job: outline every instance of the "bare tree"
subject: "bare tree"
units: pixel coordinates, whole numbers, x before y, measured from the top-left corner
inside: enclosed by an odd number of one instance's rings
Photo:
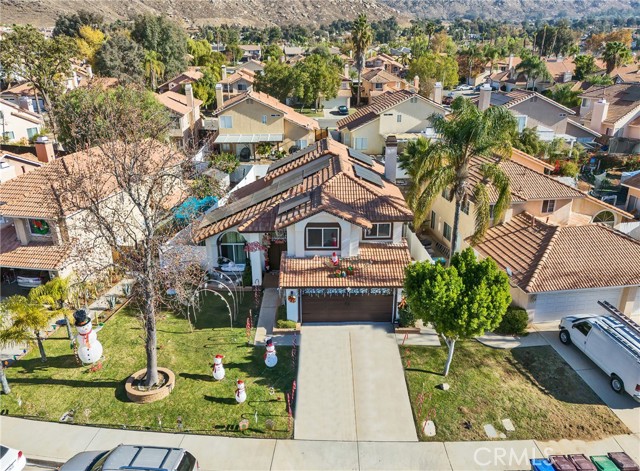
[[[90,277],[109,267],[119,267],[136,280],[133,288],[134,304],[139,310],[144,328],[147,372],[143,385],[149,387],[158,384],[156,317],[160,305],[167,300],[167,292],[175,292],[177,286],[200,284],[203,272],[193,269],[193,264],[162,264],[159,257],[160,248],[173,235],[170,209],[189,195],[190,189],[185,182],[185,172],[190,168],[185,154],[165,142],[170,119],[165,110],[139,106],[148,96],[143,91],[127,90],[120,93],[106,93],[102,99],[83,103],[83,107],[66,109],[63,117],[73,136],[75,128],[82,131],[81,151],[70,155],[53,165],[55,171],[51,181],[51,191],[60,213],[60,220],[74,221],[65,228],[79,276]],[[177,289],[187,297],[188,290]]]

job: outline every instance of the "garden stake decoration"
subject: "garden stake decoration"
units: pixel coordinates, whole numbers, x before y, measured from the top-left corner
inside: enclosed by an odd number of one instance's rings
[[[292,428],[292,413],[291,402],[291,398],[289,393],[286,393],[285,395],[287,403],[288,413],[288,431],[290,432]]]
[[[297,344],[297,336],[294,332],[293,338],[291,354],[291,361],[292,369],[295,370],[296,364]]]
[[[97,362],[101,359],[103,352],[102,344],[97,339],[96,333],[103,327],[99,326],[94,330],[90,319],[85,310],[78,310],[74,313],[75,325],[78,334],[76,338],[76,353],[79,360],[84,364],[93,364]]]
[[[212,372],[213,378],[218,381],[224,379],[225,375],[225,370],[222,361],[224,355],[216,354],[214,360]]]
[[[240,404],[246,401],[247,397],[244,381],[241,380],[237,380],[237,384],[236,382],[237,387],[235,391],[235,399],[238,404]]]
[[[276,366],[278,359],[276,353],[275,346],[271,338],[266,338],[266,351],[264,355],[264,359],[265,363],[268,368],[272,368]]]
[[[251,333],[252,329],[252,314],[250,309],[246,322],[246,328],[247,344],[250,344]]]

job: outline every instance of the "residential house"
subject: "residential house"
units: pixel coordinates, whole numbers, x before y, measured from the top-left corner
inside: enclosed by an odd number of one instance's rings
[[[32,103],[28,97],[21,96],[16,104],[0,98],[0,122],[3,140],[12,141],[18,141],[24,139],[28,140],[40,133],[44,125],[42,116],[36,113],[31,109]]]
[[[184,93],[184,87],[188,84],[192,84],[202,78],[204,74],[201,72],[199,67],[190,67],[185,71],[162,84],[157,88],[157,93],[162,94],[168,91],[173,91],[179,93]]]
[[[374,98],[388,92],[402,90],[417,91],[419,83],[416,76],[412,85],[396,75],[392,74],[381,68],[377,68],[365,71],[361,76],[361,82],[360,86],[362,89],[361,96],[369,102]]]
[[[220,152],[230,152],[238,156],[245,161],[255,157],[258,143],[268,143],[274,145],[276,149],[289,152],[304,148],[316,141],[316,131],[320,129],[317,121],[301,114],[268,94],[251,90],[235,96],[227,101],[222,95],[222,86],[217,84],[217,102],[222,104],[214,113],[214,117],[218,118],[218,131],[214,143],[219,146]]]
[[[579,117],[581,124],[609,138],[610,152],[632,153],[640,152],[640,84],[628,83],[622,83],[609,86],[592,86],[581,95],[582,100],[579,112]]]
[[[473,100],[482,111],[491,106],[501,106],[509,110],[516,117],[518,124],[518,132],[526,128],[535,128],[540,138],[545,141],[550,141],[558,137],[563,139],[567,142],[580,142],[585,145],[590,145],[600,134],[568,118],[576,114],[573,110],[562,105],[545,96],[530,90],[513,89],[508,92],[492,91],[490,87],[486,86],[481,87],[479,96]]]
[[[172,125],[169,131],[170,138],[181,148],[186,148],[195,145],[199,139],[198,134],[202,126],[202,121],[200,113],[200,108],[203,102],[201,100],[194,98],[191,83],[185,86],[185,95],[172,91],[168,91],[161,94],[156,94],[156,99],[169,110],[172,120]]]
[[[381,53],[365,60],[365,67],[369,69],[373,69],[382,68],[387,72],[394,75],[401,76],[406,71],[406,67],[402,63],[398,62],[395,58],[387,54]]]
[[[349,74],[349,65],[345,63],[344,72],[341,78],[341,82],[335,98],[331,99],[321,99],[320,104],[321,108],[328,111],[337,110],[341,105],[350,108],[352,93],[352,80]]]
[[[304,47],[294,46],[283,46],[283,52],[285,61],[288,61],[293,58],[297,56],[304,56],[306,52],[305,48]]]
[[[261,59],[261,45],[238,45],[243,52],[243,56],[241,60],[244,62],[251,60],[257,60]]]
[[[393,135],[406,138],[415,138],[426,133],[431,125],[430,117],[434,114],[444,115],[446,111],[444,107],[436,101],[428,99],[414,92],[407,90],[387,92],[372,99],[371,103],[337,122],[337,127],[344,144],[366,154],[375,155],[380,155],[384,154],[386,140],[388,136]],[[441,86],[439,96],[441,101]]]
[[[625,179],[624,176],[620,184],[628,188],[627,198],[625,204],[625,210],[632,214],[637,218],[640,219],[640,171],[639,171]]]
[[[638,63],[631,63],[626,65],[618,67],[612,70],[608,75],[613,78],[615,84],[626,83],[640,83],[640,68]]]
[[[250,59],[245,63],[240,64],[237,70],[247,70],[253,72],[255,76],[255,74],[259,74],[263,73],[265,65],[264,63],[254,59]]]
[[[38,160],[37,156],[28,153],[20,155],[2,151],[0,151],[0,183],[2,183],[23,174],[27,173],[44,165],[44,162]]]
[[[217,83],[222,84],[222,89],[225,100],[233,97],[244,92],[253,90],[253,86],[255,81],[255,77],[256,73],[250,69],[243,69],[245,68],[237,69],[233,74],[228,74],[226,66],[222,65],[221,81]]]
[[[264,177],[234,192],[233,201],[206,214],[194,231],[196,240],[205,241],[209,265],[224,269],[249,267],[254,285],[262,285],[263,271],[279,270],[278,285],[287,305],[287,319],[302,323],[364,321],[390,322],[395,318],[404,278],[404,270],[412,259],[403,235],[404,225],[413,218],[398,187],[385,179],[383,167],[371,159],[327,138],[272,164]]]
[[[30,82],[22,82],[8,88],[0,93],[0,99],[4,102],[8,102],[30,111],[40,113],[46,111],[46,106],[43,98],[37,92]]]
[[[510,179],[511,201],[502,221],[490,220],[494,229],[489,231],[481,244],[473,247],[482,254],[491,256],[500,262],[501,257],[508,258],[510,252],[518,253],[525,261],[502,266],[509,273],[520,272],[531,263],[532,256],[538,263],[546,250],[546,245],[535,244],[553,242],[553,231],[539,241],[528,240],[522,232],[522,240],[513,240],[503,236],[511,232],[516,234],[523,225],[537,227],[560,227],[564,234],[601,234],[572,228],[588,226],[594,227],[605,226],[615,229],[632,220],[634,216],[542,173],[548,165],[515,149],[511,159],[498,162],[497,159],[475,157],[471,162],[469,170],[470,180],[467,190],[467,201],[463,203],[459,223],[459,237],[462,247],[473,245],[470,239],[475,230],[475,204],[473,194],[477,185],[483,184],[480,169],[482,165],[496,163]],[[567,308],[564,298],[557,300],[559,308],[554,311],[554,302],[542,305],[542,291],[549,291],[549,300],[554,299],[553,291],[567,290],[566,285],[558,284],[556,290],[550,283],[545,290],[529,291],[516,283],[512,287],[512,294],[515,303],[529,310],[535,321],[558,319],[562,315],[593,310],[593,296],[601,296],[603,292],[582,293],[584,300],[578,301],[569,293],[573,307]],[[553,256],[573,261],[577,258],[577,265],[567,263],[567,271],[581,264],[587,268],[592,261],[593,271],[580,272],[580,276],[587,277],[607,276],[612,273],[624,272],[618,261],[620,249],[612,242],[619,239],[628,240],[623,234],[612,230],[605,237],[610,245],[597,255],[592,254],[587,257],[581,252],[588,235],[573,242],[565,242],[555,247],[564,247]],[[436,249],[447,257],[450,253],[455,206],[455,202],[450,191],[446,190],[433,201],[427,225]],[[493,206],[497,200],[497,192],[489,185],[490,212],[493,216]],[[561,280],[565,272],[553,271],[546,277]],[[619,290],[623,284],[603,285],[597,288]],[[606,261],[607,270],[600,269],[601,261]],[[541,301],[534,306],[535,300],[534,292]],[[610,302],[617,303],[618,298],[609,297]],[[628,262],[632,261],[635,254],[632,250]],[[526,296],[517,289],[524,289]],[[594,263],[593,257],[600,259]]]

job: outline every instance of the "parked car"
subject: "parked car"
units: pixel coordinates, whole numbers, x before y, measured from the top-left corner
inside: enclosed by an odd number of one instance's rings
[[[21,471],[26,465],[26,458],[22,451],[7,447],[3,445],[0,445],[0,471]]]
[[[347,106],[342,105],[338,107],[338,114],[341,115],[346,116],[349,114],[349,110]]]
[[[100,471],[133,470],[192,471],[199,471],[199,466],[197,460],[192,454],[182,448],[130,445],[122,444],[109,451],[88,451],[77,454],[58,469],[62,471]]]
[[[597,303],[606,309],[608,315],[596,315],[568,316],[561,319],[559,337],[561,342],[566,345],[573,344],[588,357],[609,376],[612,389],[617,393],[628,392],[636,401],[640,402],[640,326],[633,321],[605,300]]]
[[[455,90],[460,91],[469,91],[474,90],[474,87],[470,85],[467,85],[463,84],[456,87]]]

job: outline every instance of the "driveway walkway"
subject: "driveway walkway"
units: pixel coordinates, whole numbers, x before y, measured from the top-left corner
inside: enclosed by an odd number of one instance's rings
[[[303,326],[298,378],[297,401],[295,413],[295,439],[310,440],[416,442],[417,437],[400,357],[395,338],[390,325],[382,324],[342,325]]]

